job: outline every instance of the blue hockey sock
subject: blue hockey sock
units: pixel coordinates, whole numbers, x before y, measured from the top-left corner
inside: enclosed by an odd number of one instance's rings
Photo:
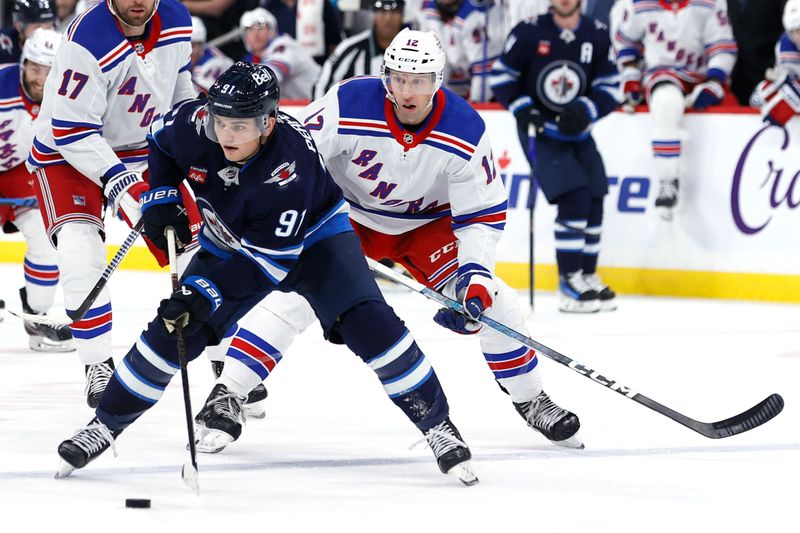
[[[585,236],[585,244],[582,261],[582,269],[585,274],[591,274],[595,273],[597,266],[602,231],[603,209],[603,198],[592,198],[591,205]]]

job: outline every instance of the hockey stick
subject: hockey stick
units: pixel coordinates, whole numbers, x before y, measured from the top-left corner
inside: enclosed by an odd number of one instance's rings
[[[36,198],[0,198],[0,206],[7,205],[17,207],[37,207],[38,205]]]
[[[655,411],[708,438],[717,439],[731,436],[748,431],[769,421],[782,411],[785,402],[779,394],[773,394],[753,407],[733,417],[717,422],[706,423],[692,419],[615,381],[603,376],[596,371],[583,365],[536,341],[508,327],[485,316],[480,316],[478,321],[495,330],[535,350],[539,353],[612,390]],[[390,269],[367,257],[370,269],[429,298],[450,309],[463,313],[463,305],[417,282]]]
[[[190,394],[188,376],[187,361],[183,325],[180,320],[176,320],[175,326],[177,341],[177,349],[181,374],[182,386],[186,420],[186,424],[189,440],[190,462],[183,465],[181,473],[183,481],[199,496],[199,478],[197,466],[194,430]],[[168,255],[173,294],[181,289],[177,271],[176,237],[173,227],[167,227],[165,232],[168,245]]]

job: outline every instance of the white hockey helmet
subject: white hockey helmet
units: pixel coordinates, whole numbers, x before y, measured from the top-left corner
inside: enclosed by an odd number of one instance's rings
[[[277,21],[273,14],[264,8],[260,7],[244,12],[240,18],[239,27],[241,34],[248,28],[262,25],[271,28],[273,31],[277,31]]]
[[[783,26],[785,31],[789,32],[793,30],[800,29],[800,0],[788,0],[785,6],[782,19]]]
[[[207,40],[207,32],[206,27],[203,21],[199,17],[193,16],[191,17],[192,25],[191,43],[205,43]]]
[[[113,0],[106,0],[107,5],[110,12],[123,24],[129,26],[119,15],[114,7]],[[150,21],[157,11],[159,6],[160,0],[155,0],[154,5],[152,11],[145,24]]]
[[[426,32],[405,28],[394,37],[384,54],[384,59],[381,69],[381,78],[390,100],[396,104],[388,78],[391,71],[415,74],[431,73],[435,75],[432,96],[442,86],[446,61],[446,57],[439,39],[433,31]]]
[[[52,68],[57,50],[62,41],[62,34],[51,29],[37,28],[29,38],[25,40],[21,56],[22,61],[28,61]]]

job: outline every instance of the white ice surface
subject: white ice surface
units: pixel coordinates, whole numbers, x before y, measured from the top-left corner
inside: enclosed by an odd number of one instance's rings
[[[709,440],[547,359],[540,358],[545,387],[556,401],[580,415],[585,451],[556,448],[524,426],[506,396],[497,388],[473,338],[457,336],[439,328],[430,319],[436,308],[419,295],[392,290],[387,297],[430,358],[449,397],[452,417],[471,447],[480,484],[470,489],[439,472],[428,448],[407,449],[420,435],[386,397],[372,371],[344,348],[325,343],[317,327],[301,336],[269,380],[268,418],[248,422],[239,441],[221,454],[199,456],[201,496],[194,496],[180,480],[180,467],[188,458],[180,380],[175,378],[161,401],[118,439],[116,458],[109,452],[68,479],[54,480],[57,444],[92,418],[83,398],[83,369],[75,354],[44,355],[30,352],[21,322],[7,314],[0,324],[0,531],[169,531],[393,531],[594,532],[800,531],[795,505],[800,495],[800,331],[797,306],[679,299],[623,297],[616,313],[582,316],[558,314],[553,294],[540,294],[529,324],[533,338],[618,381],[695,419],[717,421],[741,412],[775,391],[783,395],[787,408],[774,420],[750,432],[722,440]],[[168,274],[120,271],[111,279],[114,309],[114,359],[120,361],[169,289]],[[212,373],[204,356],[189,366],[193,406],[196,411],[212,387]],[[18,309],[19,266],[0,265],[0,298]],[[151,498],[151,510],[124,509],[124,498]]]

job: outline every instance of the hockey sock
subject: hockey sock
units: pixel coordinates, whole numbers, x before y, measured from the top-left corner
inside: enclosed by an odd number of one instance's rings
[[[57,253],[49,241],[40,212],[36,210],[28,210],[16,216],[14,224],[25,237],[27,248],[24,260],[24,272],[27,303],[32,310],[37,313],[47,312],[53,304],[56,290],[59,279],[59,273],[57,265]]]
[[[581,269],[585,239],[585,233],[590,206],[590,197],[587,189],[578,189],[567,193],[561,196],[556,200],[558,211],[554,227],[555,234],[556,256],[559,272],[561,274],[571,273]]]
[[[169,382],[179,369],[176,337],[165,335],[157,323],[158,317],[148,327],[116,368],[101,399],[96,412],[97,418],[112,430],[121,431],[131,424],[160,399]],[[207,338],[200,332],[185,339],[187,361],[193,360],[202,353]]]
[[[389,397],[423,433],[442,422],[449,415],[449,407],[443,390],[431,365],[402,322],[385,302],[371,301],[357,305],[341,317],[340,333],[347,346],[375,371]]]
[[[651,92],[649,100],[650,114],[653,125],[653,133],[652,148],[655,161],[656,176],[659,180],[672,179],[678,178],[679,174],[681,151],[681,133],[680,129],[684,111],[684,96],[682,91],[677,85],[667,82],[662,82],[655,85]]]
[[[585,244],[582,261],[582,267],[584,274],[594,274],[596,270],[600,248],[600,243],[602,230],[603,208],[603,198],[592,198],[590,210],[585,236]]]

